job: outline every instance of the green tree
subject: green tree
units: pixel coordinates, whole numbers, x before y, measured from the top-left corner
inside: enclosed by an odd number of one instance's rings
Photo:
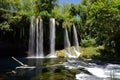
[[[10,9],[10,5],[7,0],[0,0],[0,8],[7,9],[9,10]]]
[[[46,11],[49,13],[51,13],[51,12],[55,5],[57,5],[58,1],[57,3],[57,0],[29,0],[31,1],[25,0],[1,0],[0,3],[0,7],[5,9],[9,9],[19,12],[26,14],[27,14],[31,15],[29,14],[33,15],[32,14],[38,15],[41,13],[39,12]]]
[[[89,32],[89,28],[90,30],[88,23],[90,21],[88,17],[89,8],[90,4],[90,0],[82,0],[78,5],[77,14],[79,15],[80,19],[81,20],[77,20],[77,27],[78,25],[77,29],[80,31],[78,31],[79,35],[82,39],[86,37],[85,36],[89,35],[90,33]]]
[[[90,29],[92,33],[101,44],[105,44],[107,48],[114,49],[116,53],[116,55],[120,55],[120,54],[117,54],[120,52],[119,48],[120,48],[119,42],[120,44],[120,36],[119,38],[120,34],[120,6],[119,8],[120,4],[120,1],[118,0],[97,0],[91,3],[93,4],[90,5],[90,9],[89,12],[88,17],[91,21],[90,22],[91,25],[88,26],[91,26],[91,29]],[[93,29],[93,33],[92,31]]]
[[[74,16],[77,16],[78,12],[78,5],[73,3],[71,3],[70,8],[70,14]]]

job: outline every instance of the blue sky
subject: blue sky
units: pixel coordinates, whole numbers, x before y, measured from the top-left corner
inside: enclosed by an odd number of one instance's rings
[[[64,4],[65,2],[69,3],[73,3],[77,4],[82,0],[58,0],[60,4]]]

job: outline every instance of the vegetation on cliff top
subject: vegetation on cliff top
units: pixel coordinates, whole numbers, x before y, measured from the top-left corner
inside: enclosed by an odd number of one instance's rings
[[[72,4],[66,3],[62,5],[58,4],[58,0],[39,0],[41,1],[35,0],[30,0],[28,3],[28,0],[19,0],[15,1],[9,0],[1,0],[0,3],[0,8],[4,9],[6,11],[0,10],[1,19],[0,22],[0,26],[1,40],[4,36],[2,35],[8,34],[16,38],[16,37],[22,38],[20,39],[24,39],[24,41],[27,41],[27,38],[28,34],[26,35],[25,33],[29,33],[28,28],[27,30],[28,26],[29,18],[33,15],[37,16],[41,16],[43,18],[44,22],[51,17],[54,17],[56,20],[56,27],[65,27],[69,28],[69,33],[71,30],[71,23],[74,23],[77,29],[80,45],[83,47],[87,47],[90,45],[96,46],[103,45],[104,45],[105,51],[104,50],[101,52],[106,52],[106,55],[111,55],[115,57],[119,57],[120,55],[120,0],[83,0],[79,3],[78,4],[70,3]],[[62,41],[61,35],[58,36],[61,38],[57,38],[57,43],[59,43],[59,41]],[[7,15],[6,10],[10,10],[9,12]],[[7,39],[10,37],[6,35],[6,40]],[[43,24],[46,26],[49,24],[45,23]],[[26,17],[20,16],[22,15],[26,15]],[[2,12],[6,13],[4,16]],[[18,34],[16,34],[16,31],[20,33]],[[60,29],[58,31],[62,32]],[[18,36],[14,36],[16,35],[20,35]],[[60,44],[58,47],[61,46]],[[18,13],[18,15],[15,14]],[[24,22],[24,26],[23,24]]]

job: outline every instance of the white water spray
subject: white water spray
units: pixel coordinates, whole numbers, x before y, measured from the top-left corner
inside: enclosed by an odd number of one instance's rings
[[[51,57],[54,56],[55,56],[55,19],[54,18],[50,18],[50,24],[49,22],[50,26],[50,53]]]
[[[38,42],[39,44],[39,27],[38,29],[39,25],[38,23],[39,21],[37,17],[36,22],[36,57],[39,57],[39,51],[38,51],[39,49],[38,44],[39,46]]]
[[[39,42],[38,49],[39,47],[38,51],[40,54],[39,55],[40,57],[44,57],[43,50],[43,23],[42,19],[40,19],[39,24]]]
[[[30,33],[29,37],[30,35],[29,42],[29,53],[28,57],[33,58],[31,57],[36,58],[40,58],[44,57],[43,53],[44,55],[43,50],[43,23],[42,19],[37,18],[35,19],[34,15],[31,20]]]
[[[67,28],[65,28],[64,39],[64,47],[65,51],[64,49],[65,55],[65,57],[74,57],[71,55],[70,48],[71,46],[68,34],[68,32]]]
[[[79,50],[79,46],[77,34],[76,28],[74,24],[73,25],[73,38],[74,46],[74,50],[78,58],[80,54],[81,54]]]
[[[31,19],[30,29],[29,34],[29,43],[28,56],[30,57],[35,56],[35,26],[34,22],[35,18],[34,15]]]

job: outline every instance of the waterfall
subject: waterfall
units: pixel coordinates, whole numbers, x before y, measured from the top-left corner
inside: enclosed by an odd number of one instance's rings
[[[79,50],[79,46],[77,34],[76,28],[74,24],[73,25],[73,40],[74,46],[74,50],[78,58],[80,54],[81,54]]]
[[[39,51],[40,55],[38,56],[43,57],[44,57],[43,50],[43,23],[42,19],[40,19],[39,24],[39,44],[38,48],[39,46]]]
[[[44,57],[43,52],[43,23],[42,19],[37,18],[35,19],[34,15],[31,19],[30,31],[29,34],[30,32],[29,37],[29,48],[28,53],[29,51],[28,57]]]
[[[35,43],[34,45],[35,41],[35,28],[34,21],[35,17],[33,16],[31,19],[30,29],[29,34],[29,45],[28,49],[29,47],[28,52],[28,56],[30,57],[35,56]]]
[[[74,23],[73,25],[73,41],[74,47],[73,47],[75,54],[76,55],[72,54],[71,48],[72,50],[70,43],[69,36],[68,35],[68,31],[66,27],[65,29],[64,42],[65,51],[64,49],[66,57],[72,57],[76,58],[79,57],[80,53],[81,54],[79,50],[79,45],[78,40],[77,33]]]
[[[39,21],[37,17],[36,22],[36,57],[39,57],[39,45],[38,47],[39,43],[38,45],[39,41],[39,27],[38,29],[39,25]]]
[[[38,18],[35,18],[34,15],[31,19],[30,31],[29,38],[29,48],[28,53],[29,51],[28,57],[32,57],[36,58],[34,57],[39,58],[44,57],[43,46],[43,23],[42,19]],[[79,46],[77,34],[77,33],[74,23],[73,25],[73,37],[74,49],[75,55],[73,53],[71,50],[72,49],[71,46],[68,34],[68,32],[67,28],[65,28],[64,37],[64,41],[65,55],[68,57],[73,57],[73,54],[74,56],[74,57],[78,57],[80,55]],[[49,35],[50,41],[50,57],[56,57],[55,52],[55,35],[56,37],[55,32],[55,20],[54,18],[50,18],[49,24],[50,28],[50,37]]]
[[[50,28],[50,53],[53,57],[55,54],[55,19],[54,18],[50,18],[50,24],[49,22]]]
[[[71,45],[70,42],[68,34],[68,32],[67,28],[65,28],[64,39],[64,47],[65,51],[64,49],[65,55],[65,57],[72,57],[70,50]]]
[[[65,28],[65,32],[64,39],[64,47],[67,48],[71,46],[70,44],[69,35],[68,37],[68,32],[67,28]]]

